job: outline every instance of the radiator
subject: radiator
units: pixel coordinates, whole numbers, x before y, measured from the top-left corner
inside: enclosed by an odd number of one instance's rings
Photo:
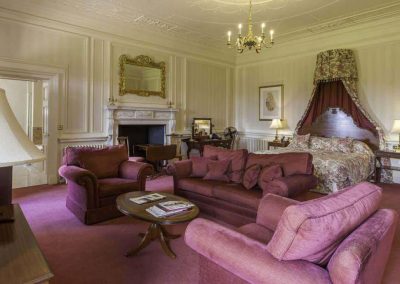
[[[268,140],[267,138],[253,137],[245,136],[241,136],[240,143],[240,148],[242,148],[246,149],[250,152],[254,152],[262,150],[267,150],[268,146]]]

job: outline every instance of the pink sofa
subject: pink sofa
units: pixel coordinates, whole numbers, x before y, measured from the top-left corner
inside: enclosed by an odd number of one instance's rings
[[[378,209],[381,198],[381,189],[374,185],[366,182],[348,188],[337,193],[317,199],[301,203],[287,198],[269,194],[262,199],[258,212],[256,222],[245,225],[235,230],[230,229],[205,219],[196,219],[188,225],[185,235],[185,242],[200,255],[200,283],[267,283],[280,284],[295,283],[299,284],[320,283],[340,283],[347,284],[354,283],[371,284],[380,283],[390,252],[399,216],[394,210]]]
[[[203,176],[193,177],[195,169],[194,160],[186,160],[177,162],[169,166],[167,171],[174,176],[175,190],[176,194],[186,197],[194,202],[200,207],[201,211],[237,226],[252,222],[256,219],[257,211],[261,197],[268,193],[272,193],[286,197],[293,197],[313,188],[317,185],[317,178],[313,175],[312,156],[308,153],[261,154],[248,154],[247,150],[230,150],[209,146],[205,146],[203,156],[206,158],[220,160],[231,160],[229,176],[229,181],[213,180],[205,180]],[[263,190],[257,185],[249,189],[245,188],[244,184],[245,182],[246,170],[255,165],[259,165],[262,168],[266,168],[270,165],[276,165],[282,176],[271,177],[271,179],[263,183]]]
[[[115,146],[102,149],[98,149],[89,147],[75,148],[67,148],[64,155],[64,165],[60,167],[59,174],[66,179],[68,191],[66,206],[79,220],[85,224],[91,224],[117,217],[123,215],[117,210],[115,201],[117,196],[125,192],[145,190],[146,177],[154,173],[153,168],[150,164],[132,161],[128,160],[128,154],[125,146]]]

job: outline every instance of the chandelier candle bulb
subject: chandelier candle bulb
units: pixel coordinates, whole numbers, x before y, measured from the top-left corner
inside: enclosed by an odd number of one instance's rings
[[[261,26],[261,33],[264,34],[265,23],[262,23]]]
[[[274,30],[270,30],[270,41],[273,42],[273,38]]]
[[[228,31],[227,36],[228,34],[228,44],[230,44],[231,40],[231,31]]]
[[[242,24],[239,24],[238,27],[239,31],[238,34],[241,35]]]

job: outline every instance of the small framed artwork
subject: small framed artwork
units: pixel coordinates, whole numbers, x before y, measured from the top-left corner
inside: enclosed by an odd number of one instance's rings
[[[259,120],[283,119],[283,85],[282,84],[278,85],[266,86],[259,88]]]

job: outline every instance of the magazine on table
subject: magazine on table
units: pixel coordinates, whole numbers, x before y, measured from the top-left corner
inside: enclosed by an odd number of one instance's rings
[[[130,200],[137,204],[145,204],[147,203],[157,201],[165,198],[167,197],[163,195],[158,193],[154,193],[150,194],[138,197],[132,198],[130,198]]]
[[[167,217],[171,216],[185,213],[187,211],[191,210],[194,206],[194,204],[189,202],[179,201],[165,201],[167,202],[162,202],[163,204],[162,206],[161,203],[150,207],[146,209],[147,212],[156,217]]]
[[[170,211],[174,211],[179,210],[192,208],[194,205],[193,203],[186,201],[164,201],[166,202],[162,202],[158,203],[158,206],[165,211],[169,212]]]

